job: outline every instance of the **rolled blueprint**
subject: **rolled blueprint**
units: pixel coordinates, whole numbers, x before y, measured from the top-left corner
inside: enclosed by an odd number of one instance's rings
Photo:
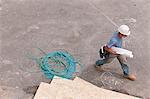
[[[112,47],[112,50],[116,52],[118,54],[123,55],[130,58],[133,58],[133,55],[131,51],[121,48],[116,47]]]

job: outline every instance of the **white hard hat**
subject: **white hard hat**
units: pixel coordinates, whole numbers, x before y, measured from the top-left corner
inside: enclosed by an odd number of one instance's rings
[[[126,36],[130,35],[129,27],[126,25],[121,25],[118,29],[119,32],[124,35],[128,35]]]

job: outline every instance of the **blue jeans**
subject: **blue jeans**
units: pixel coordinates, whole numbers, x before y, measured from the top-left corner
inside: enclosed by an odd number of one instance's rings
[[[96,65],[101,66],[104,64],[110,63],[111,62],[116,58],[117,58],[120,64],[123,71],[123,74],[127,76],[128,74],[129,76],[129,68],[127,64],[127,61],[125,56],[119,55],[110,54],[109,56],[102,60],[98,60],[96,61]]]

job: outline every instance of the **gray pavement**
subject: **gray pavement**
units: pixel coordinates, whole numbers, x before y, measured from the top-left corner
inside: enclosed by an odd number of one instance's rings
[[[150,32],[149,34],[150,26],[150,11],[150,1],[148,0],[82,0],[0,0],[0,57],[0,86],[5,87],[0,89],[0,93],[3,91],[9,92],[5,90],[6,86],[8,90],[11,88],[11,91],[15,93],[14,90],[19,90],[20,94],[14,94],[19,99],[23,99],[23,97],[27,97],[24,99],[29,99],[34,95],[27,93],[21,92],[25,89],[34,86],[38,86],[41,81],[50,82],[45,77],[38,66],[33,60],[29,59],[28,55],[36,57],[39,57],[43,55],[37,48],[39,47],[48,53],[59,49],[64,49],[73,54],[76,58],[80,59],[81,63],[85,66],[83,72],[80,77],[100,87],[104,86],[103,87],[107,89],[118,91],[122,91],[128,94],[142,97],[146,99],[150,99],[150,92],[149,94],[150,86],[150,74],[149,70],[150,58],[150,39]],[[99,57],[98,53],[100,46],[106,43],[112,35],[112,34],[117,28],[108,19],[108,17],[114,22],[118,25],[127,24],[131,29],[131,36],[125,40],[128,49],[134,52],[134,59],[128,59],[130,66],[130,72],[137,76],[137,80],[133,82],[125,79],[121,76],[122,72],[118,62],[116,59],[113,63],[105,65],[105,69],[108,71],[106,75],[112,75],[105,78],[105,82],[101,83],[103,79],[99,79],[104,73],[96,71],[93,66],[95,62]],[[91,3],[95,5],[99,10],[99,12],[90,5]],[[0,95],[0,99],[5,96]],[[17,99],[16,98],[9,98],[4,99]],[[107,83],[107,84],[103,85],[101,84]],[[112,82],[112,78],[114,79]]]

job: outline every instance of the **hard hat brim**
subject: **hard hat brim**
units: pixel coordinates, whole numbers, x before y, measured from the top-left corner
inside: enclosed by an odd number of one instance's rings
[[[119,30],[118,30],[120,33],[127,36],[130,35],[131,32],[129,30],[128,33],[124,33]]]
[[[131,32],[130,31],[127,33],[120,33],[127,36],[130,35]]]

